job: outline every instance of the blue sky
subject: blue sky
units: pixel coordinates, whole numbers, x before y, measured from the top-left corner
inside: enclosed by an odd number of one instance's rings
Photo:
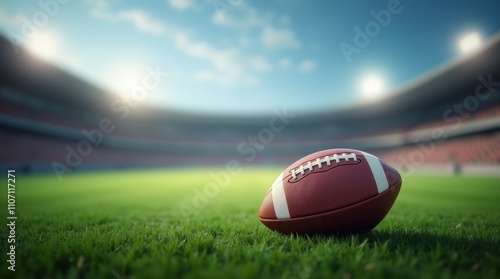
[[[378,75],[385,85],[377,96],[387,94],[439,66],[461,56],[458,46],[459,38],[471,32],[477,32],[485,42],[500,31],[500,1],[463,1],[385,0],[381,1],[209,0],[122,1],[118,0],[59,0],[23,1],[7,0],[0,3],[0,33],[21,45],[38,53],[48,61],[90,82],[119,94],[126,94],[147,74],[146,67],[157,68],[170,74],[158,87],[147,95],[146,102],[159,106],[199,112],[230,113],[268,113],[277,108],[287,107],[289,111],[304,112],[328,109],[366,100],[370,97],[360,89],[362,80],[369,75]],[[369,38],[360,44],[355,44],[356,26]],[[341,44],[352,46],[350,55],[345,54]],[[374,17],[374,13],[381,15],[379,21]]]

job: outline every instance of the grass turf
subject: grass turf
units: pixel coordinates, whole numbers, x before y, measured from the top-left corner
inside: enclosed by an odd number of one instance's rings
[[[283,235],[270,231],[259,222],[257,215],[259,206],[270,185],[281,170],[277,169],[246,169],[231,178],[229,185],[203,201],[197,200],[200,210],[193,209],[193,197],[214,179],[209,174],[220,170],[188,169],[97,173],[69,175],[60,184],[54,176],[39,176],[17,175],[16,208],[18,217],[16,231],[16,272],[8,271],[6,263],[7,229],[1,229],[2,260],[0,278],[272,278],[498,278],[500,274],[500,178],[437,176],[405,176],[401,192],[392,210],[380,225],[370,233],[339,237],[306,237]],[[1,219],[6,220],[6,198],[1,198]]]

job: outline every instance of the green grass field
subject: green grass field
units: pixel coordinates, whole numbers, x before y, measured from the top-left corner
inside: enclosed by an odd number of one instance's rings
[[[383,222],[370,233],[339,237],[314,236],[310,237],[280,235],[264,227],[258,219],[258,209],[270,185],[281,170],[248,168],[232,178],[228,186],[201,205],[201,210],[190,210],[196,190],[203,191],[203,187],[212,180],[207,169],[164,170],[88,173],[66,176],[64,182],[59,182],[54,175],[17,175],[16,208],[16,272],[8,271],[6,259],[8,229],[1,229],[2,260],[0,278],[271,278],[275,279],[342,278],[500,278],[500,179],[483,177],[423,176],[416,175],[405,177],[401,192],[393,208]],[[0,202],[2,219],[6,223],[6,187]]]

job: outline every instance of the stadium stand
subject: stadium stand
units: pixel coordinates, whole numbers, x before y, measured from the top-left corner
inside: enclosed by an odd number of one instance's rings
[[[91,169],[157,167],[176,167],[200,165],[224,165],[231,159],[243,164],[287,164],[306,154],[327,148],[350,147],[372,152],[401,169],[445,169],[450,172],[467,170],[469,165],[483,166],[491,172],[498,172],[500,164],[500,97],[498,88],[484,85],[487,79],[500,79],[500,38],[496,39],[475,55],[452,62],[382,99],[324,111],[298,115],[280,132],[271,132],[268,121],[277,115],[268,115],[249,117],[192,114],[172,109],[161,109],[146,105],[136,110],[124,121],[119,121],[110,111],[109,106],[116,96],[79,79],[22,51],[15,53],[8,40],[0,37],[0,57],[3,62],[0,66],[0,140],[5,148],[0,150],[0,169],[15,167],[28,172],[49,172],[54,170],[54,161],[67,165],[68,149],[77,150],[79,142],[91,140],[85,134],[97,129],[101,120],[110,117],[116,129],[109,133],[103,133],[88,155],[82,156],[81,162],[71,167],[71,171]],[[456,105],[466,108],[465,114],[456,111]],[[481,96],[476,94],[478,86],[482,86]],[[258,142],[252,144],[252,137]]]

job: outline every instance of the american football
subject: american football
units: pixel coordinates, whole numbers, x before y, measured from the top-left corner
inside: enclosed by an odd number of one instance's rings
[[[393,167],[371,154],[356,150],[346,149],[330,149],[311,154],[295,162],[279,175],[268,192],[260,209],[259,216],[262,223],[271,229],[284,233],[313,234],[345,234],[369,231],[381,222],[391,208],[399,192],[402,182],[401,176]]]

